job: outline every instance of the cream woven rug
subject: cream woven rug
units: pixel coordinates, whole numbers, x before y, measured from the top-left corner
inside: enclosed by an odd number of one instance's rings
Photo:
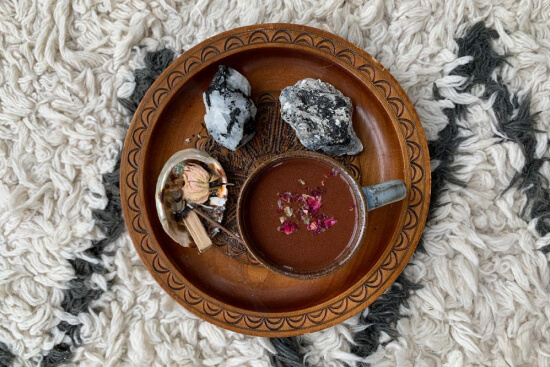
[[[550,1],[504,0],[493,6],[491,1],[450,0],[368,1],[341,0],[313,1],[285,0],[177,1],[51,0],[1,0],[0,5],[0,366],[55,366],[60,364],[99,366],[550,366],[550,201],[548,149],[550,126]],[[266,22],[293,22],[318,27],[348,39],[375,57],[395,76],[413,101],[426,131],[433,160],[433,206],[422,244],[397,284],[364,313],[325,331],[289,339],[263,339],[232,333],[202,321],[175,303],[154,281],[137,256],[120,216],[117,162],[133,109],[154,78],[182,51],[213,35],[238,26]]]

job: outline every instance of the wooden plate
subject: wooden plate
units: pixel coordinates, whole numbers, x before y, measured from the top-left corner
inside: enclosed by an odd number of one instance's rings
[[[206,40],[183,54],[156,80],[136,111],[126,138],[121,165],[121,193],[124,216],[133,242],[144,263],[161,286],[183,306],[205,320],[230,330],[253,335],[282,337],[317,331],[342,321],[363,310],[388,288],[404,268],[419,241],[428,211],[431,181],[427,145],[419,119],[409,99],[393,77],[372,57],[352,44],[327,32],[303,26],[287,24],[264,24],[235,29]],[[364,186],[392,179],[403,179],[408,189],[408,199],[370,212],[366,239],[357,255],[332,275],[312,280],[299,280],[274,273],[259,265],[242,246],[221,235],[216,236],[216,247],[199,255],[197,250],[179,246],[163,231],[155,210],[154,194],[157,177],[165,161],[175,152],[186,148],[195,147],[208,151],[221,162],[235,188],[231,189],[224,224],[236,232],[235,205],[240,186],[252,168],[263,159],[286,151],[302,149],[293,132],[280,118],[278,98],[280,90],[306,77],[317,78],[330,83],[352,99],[354,107],[353,124],[366,149],[360,155],[339,159]],[[231,66],[246,76],[252,85],[253,97],[258,108],[257,134],[250,143],[236,152],[223,149],[207,135],[203,122],[204,108],[202,95],[220,64]]]

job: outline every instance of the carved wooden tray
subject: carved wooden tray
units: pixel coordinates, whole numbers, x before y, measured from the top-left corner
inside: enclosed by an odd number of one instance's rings
[[[133,242],[144,263],[161,286],[184,307],[204,319],[227,329],[248,334],[266,336],[290,336],[319,330],[340,322],[363,310],[388,288],[404,268],[419,241],[428,211],[431,178],[427,145],[419,119],[409,99],[393,77],[372,57],[352,44],[327,32],[303,26],[287,24],[265,24],[236,29],[208,39],[183,54],[158,79],[150,89],[135,114],[125,142],[121,168],[121,193],[124,216]],[[222,235],[215,237],[215,247],[199,255],[197,250],[179,246],[164,232],[156,215],[154,196],[156,179],[165,161],[175,152],[192,146],[208,151],[221,162],[235,187],[231,189],[224,224],[236,232],[235,205],[240,186],[250,170],[264,158],[291,150],[303,149],[291,128],[281,121],[278,100],[280,90],[306,77],[318,78],[330,83],[352,99],[354,126],[365,147],[360,156],[340,158],[362,185],[368,185],[399,178],[405,181],[409,195],[405,200],[370,212],[366,239],[356,256],[332,275],[307,281],[276,274],[259,265],[241,245]],[[221,147],[208,136],[204,127],[202,95],[220,64],[231,66],[246,76],[252,85],[253,97],[258,108],[257,134],[250,143],[234,153]]]

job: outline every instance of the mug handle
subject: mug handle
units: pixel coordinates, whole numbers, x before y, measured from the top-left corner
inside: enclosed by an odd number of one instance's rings
[[[366,198],[367,206],[367,210],[370,211],[385,205],[399,201],[406,197],[406,186],[402,180],[391,180],[382,183],[361,188]]]

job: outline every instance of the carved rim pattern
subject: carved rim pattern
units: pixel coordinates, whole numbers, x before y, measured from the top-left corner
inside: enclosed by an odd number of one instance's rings
[[[390,274],[400,273],[413,253],[425,224],[429,202],[431,180],[426,140],[418,117],[405,93],[389,73],[372,57],[347,41],[323,31],[308,27],[289,24],[267,24],[246,27],[221,34],[203,42],[188,51],[173,63],[155,82],[143,100],[134,116],[124,147],[123,156],[127,163],[121,170],[121,194],[126,223],[135,246],[143,261],[152,267],[154,277],[170,294],[189,310],[206,320],[225,328],[242,333],[263,336],[291,336],[319,330],[344,320],[363,310],[391,285]],[[344,66],[372,85],[385,104],[386,110],[393,115],[399,123],[401,137],[407,146],[410,187],[407,210],[402,223],[400,232],[391,249],[385,256],[359,283],[332,301],[302,311],[285,313],[284,316],[238,309],[216,301],[180,277],[166,258],[158,250],[158,244],[152,239],[142,212],[139,191],[141,150],[147,137],[151,120],[167,96],[175,92],[183,81],[206,62],[240,49],[255,47],[259,44],[270,45],[276,44],[324,52],[331,60]]]

